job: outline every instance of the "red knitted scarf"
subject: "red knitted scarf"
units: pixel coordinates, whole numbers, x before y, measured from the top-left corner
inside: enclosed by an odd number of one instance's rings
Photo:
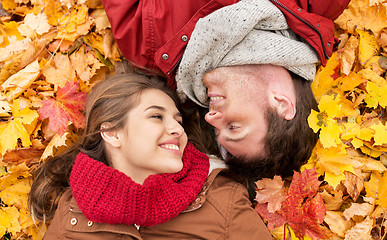
[[[144,181],[143,185],[137,184],[129,177],[123,173],[89,157],[85,154],[80,152],[75,160],[70,177],[70,185],[75,199],[83,214],[91,221],[110,224],[136,224],[142,226],[150,226],[165,222],[172,218],[177,216],[180,212],[186,209],[200,191],[207,177],[209,168],[209,161],[207,156],[195,149],[193,145],[189,143],[184,151],[183,158],[183,169],[177,173],[173,174],[163,174],[151,175]]]

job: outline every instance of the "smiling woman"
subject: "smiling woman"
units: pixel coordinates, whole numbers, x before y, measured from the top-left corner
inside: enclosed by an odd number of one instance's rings
[[[185,118],[176,94],[156,79],[132,74],[117,76],[100,82],[90,91],[86,106],[86,129],[78,142],[63,153],[46,161],[39,170],[32,186],[29,201],[31,214],[34,218],[42,221],[51,220],[45,239],[179,239],[245,239],[252,236],[256,239],[272,239],[264,224],[251,205],[246,187],[226,175],[223,162],[198,151],[189,141],[182,124],[188,121],[191,135],[201,135],[195,133],[194,128],[199,133],[201,128]],[[195,143],[203,147],[198,137],[193,137]],[[192,225],[202,225],[200,231]]]

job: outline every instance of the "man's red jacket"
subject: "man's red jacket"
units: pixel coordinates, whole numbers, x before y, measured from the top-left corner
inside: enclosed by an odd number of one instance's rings
[[[102,0],[103,4],[112,27],[114,37],[125,58],[133,65],[139,68],[168,77],[168,86],[175,88],[176,84],[174,78],[176,69],[196,23],[200,19],[220,8],[237,2],[239,0]],[[331,56],[334,42],[334,26],[333,22],[343,11],[351,0],[269,0],[283,12],[291,29],[306,40],[318,53],[321,63],[325,66],[327,59]]]

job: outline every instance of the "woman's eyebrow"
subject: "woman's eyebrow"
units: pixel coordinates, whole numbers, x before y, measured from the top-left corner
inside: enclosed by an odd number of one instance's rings
[[[144,110],[146,111],[150,109],[157,109],[163,111],[165,111],[165,108],[161,106],[153,105],[148,107]]]
[[[150,109],[157,109],[162,111],[166,111],[164,107],[156,105],[153,105],[148,107],[144,110],[146,111]],[[182,117],[182,114],[179,112],[178,112],[174,115],[177,117]]]

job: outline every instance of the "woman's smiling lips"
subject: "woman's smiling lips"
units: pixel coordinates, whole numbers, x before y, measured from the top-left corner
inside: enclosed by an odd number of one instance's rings
[[[179,141],[174,139],[175,140],[169,140],[164,142],[158,145],[160,146],[160,147],[169,151],[173,153],[173,154],[180,155],[182,154],[180,150],[180,143]]]

